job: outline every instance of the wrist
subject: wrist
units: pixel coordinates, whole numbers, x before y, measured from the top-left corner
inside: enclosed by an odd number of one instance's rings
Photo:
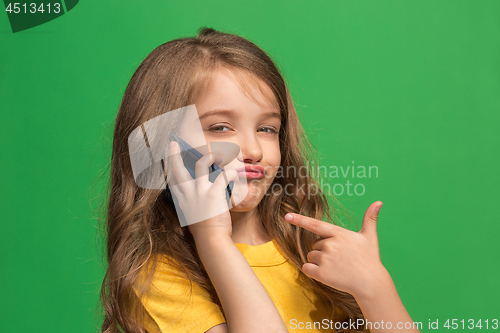
[[[223,248],[228,246],[228,244],[234,244],[230,235],[226,232],[218,232],[216,229],[214,232],[213,228],[201,228],[192,233],[193,237],[198,251],[212,249],[216,250],[218,248],[223,247]]]
[[[382,297],[389,295],[395,288],[394,283],[389,273],[386,268],[382,265],[379,269],[375,270],[370,276],[363,288],[353,293],[353,295],[358,302],[358,303],[363,302],[363,303],[378,300]]]
[[[217,238],[231,238],[232,229],[231,226],[232,223],[230,217],[222,216],[217,216],[209,219],[192,224],[188,226],[189,230],[191,233],[196,243],[207,240]]]

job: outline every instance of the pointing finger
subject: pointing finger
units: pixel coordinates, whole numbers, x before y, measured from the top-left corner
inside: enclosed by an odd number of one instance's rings
[[[308,217],[298,214],[293,213],[289,213],[284,216],[286,221],[303,228],[323,237],[330,237],[334,235],[338,227],[329,223],[312,218]]]

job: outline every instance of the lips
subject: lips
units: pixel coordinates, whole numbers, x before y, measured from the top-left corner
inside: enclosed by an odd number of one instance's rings
[[[255,165],[253,166],[247,166],[237,169],[239,175],[245,176],[247,178],[260,178],[264,177],[266,173],[264,168],[260,166]]]

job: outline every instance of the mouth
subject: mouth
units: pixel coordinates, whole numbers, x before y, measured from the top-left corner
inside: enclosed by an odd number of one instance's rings
[[[259,166],[245,166],[245,167],[237,169],[238,175],[238,176],[247,178],[254,179],[264,178],[266,173],[265,169],[263,167]]]

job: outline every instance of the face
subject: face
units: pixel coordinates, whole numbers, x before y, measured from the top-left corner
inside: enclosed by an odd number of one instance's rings
[[[281,158],[279,143],[279,134],[281,123],[281,116],[275,98],[270,89],[264,82],[250,74],[244,73],[239,74],[239,79],[245,81],[245,88],[238,82],[231,72],[222,69],[214,77],[207,90],[195,102],[204,136],[207,143],[214,142],[229,142],[237,144],[241,149],[236,162],[237,166],[259,166],[263,168],[265,175],[247,171],[243,174],[239,173],[248,186],[248,193],[244,200],[230,210],[238,213],[256,208],[272,183],[280,165]],[[231,168],[230,163],[224,169]]]

